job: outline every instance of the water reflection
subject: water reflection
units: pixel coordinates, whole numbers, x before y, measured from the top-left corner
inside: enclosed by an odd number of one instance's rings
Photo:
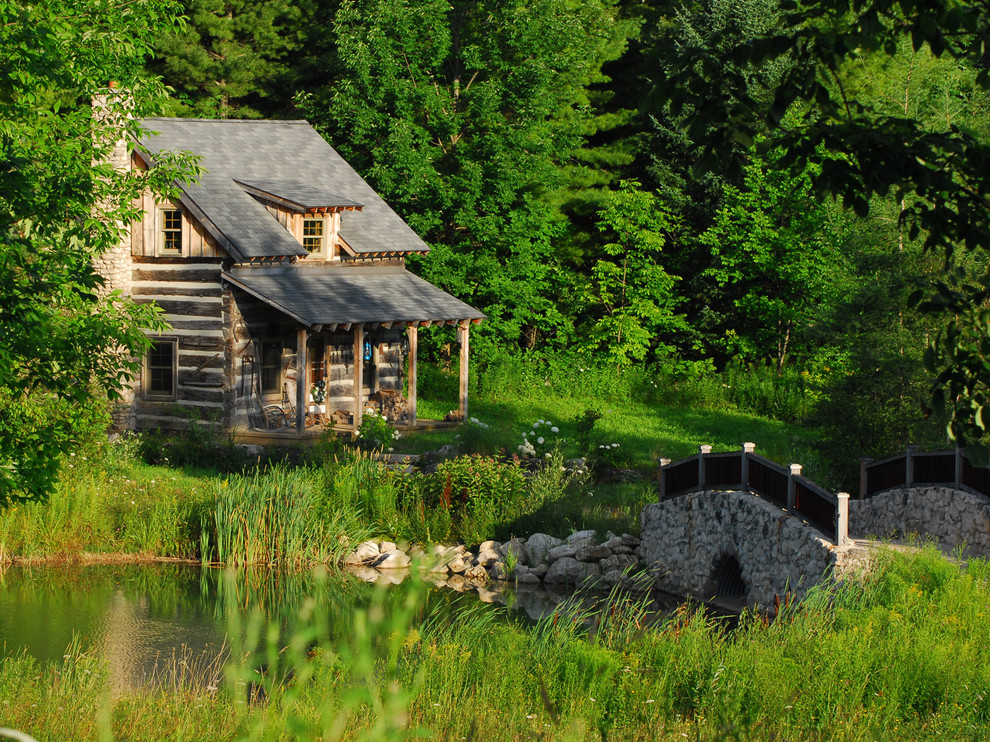
[[[290,631],[305,600],[315,599],[329,618],[331,636],[347,632],[355,609],[369,603],[373,589],[354,576],[316,572],[299,574],[263,569],[228,571],[184,565],[157,564],[38,567],[13,567],[0,572],[0,649],[5,656],[26,652],[43,662],[60,661],[71,644],[105,658],[111,677],[111,690],[117,694],[156,683],[192,682],[209,685],[218,683],[221,663],[229,644],[226,631],[234,614],[244,617],[256,610]],[[533,587],[514,589],[489,587],[460,593],[444,588],[430,590],[414,619],[454,622],[461,611],[478,609],[478,600],[495,605],[500,616],[533,622],[552,614],[562,602],[584,601],[582,606],[592,610],[600,595],[575,598],[570,590],[551,591]],[[389,588],[388,601],[403,601],[411,581]],[[653,606],[657,612],[675,609],[677,600],[667,596]]]

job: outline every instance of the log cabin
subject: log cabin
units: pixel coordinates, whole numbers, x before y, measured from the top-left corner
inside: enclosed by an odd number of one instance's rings
[[[154,302],[163,310],[172,329],[155,337],[127,396],[115,414],[116,426],[131,429],[182,429],[195,420],[215,422],[240,440],[262,442],[316,437],[329,425],[340,431],[355,430],[369,409],[401,427],[428,425],[417,417],[417,352],[419,327],[456,325],[460,349],[460,399],[450,419],[467,417],[469,327],[485,318],[482,313],[406,270],[406,256],[429,253],[429,247],[306,121],[151,119],[143,121],[147,133],[137,145],[115,151],[116,167],[148,169],[166,152],[191,152],[198,156],[204,172],[193,182],[183,182],[175,200],[160,200],[146,192],[140,204],[144,215],[117,249],[97,262],[109,290],[118,288],[138,302]]]

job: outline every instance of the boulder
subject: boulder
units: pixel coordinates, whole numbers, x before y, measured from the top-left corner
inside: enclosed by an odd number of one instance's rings
[[[483,566],[487,566],[492,563],[500,560],[501,558],[500,554],[496,551],[492,549],[481,549],[474,560],[475,564]]]
[[[574,556],[578,561],[587,562],[595,562],[613,556],[611,551],[606,545],[595,545],[591,544],[577,547]]]
[[[526,542],[527,562],[531,567],[546,561],[547,554],[552,549],[562,544],[561,540],[546,534],[539,533],[531,535]]]
[[[386,541],[382,541],[379,547],[380,552],[383,554],[395,551],[399,548],[397,546],[394,542]]]
[[[575,546],[568,544],[562,544],[554,548],[549,551],[546,556],[545,563],[550,564],[564,558],[573,558],[577,552],[577,548]]]
[[[469,568],[463,573],[465,577],[469,579],[483,581],[487,580],[488,572],[485,566],[479,564]]]
[[[565,557],[558,560],[551,565],[544,578],[545,583],[556,584],[583,585],[587,582],[597,579],[601,573],[597,564],[581,562],[571,557]]]
[[[585,530],[572,533],[566,540],[566,543],[572,545],[583,545],[595,542],[597,532],[594,530]]]
[[[345,565],[355,565],[368,563],[380,556],[381,552],[377,543],[373,541],[365,541],[358,546],[351,554],[346,557],[344,561]]]
[[[407,568],[411,561],[408,555],[403,552],[396,549],[382,555],[372,563],[376,569],[383,570],[402,569]]]
[[[514,538],[503,544],[498,550],[503,557],[507,557],[510,553],[513,554],[518,564],[529,564],[525,540],[520,538]]]
[[[469,560],[465,559],[463,555],[458,554],[446,564],[446,569],[453,573],[458,574],[465,572],[470,566],[472,566]]]

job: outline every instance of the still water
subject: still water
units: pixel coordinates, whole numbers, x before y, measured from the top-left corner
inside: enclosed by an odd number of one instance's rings
[[[289,629],[305,600],[319,602],[331,622],[331,634],[346,632],[355,609],[368,602],[375,588],[350,575],[295,574],[272,570],[225,570],[186,565],[155,563],[151,564],[21,567],[0,570],[0,657],[26,653],[43,662],[60,661],[71,647],[104,658],[116,693],[159,682],[182,661],[202,675],[215,674],[229,646],[228,631],[233,619],[257,612]],[[494,610],[500,619],[532,622],[553,613],[562,602],[574,602],[570,591],[555,593],[542,590],[483,590],[458,593],[444,587],[426,591],[417,619],[432,617],[455,622],[463,612]],[[411,579],[402,584],[388,586],[389,600],[402,601],[404,592],[414,588]],[[678,605],[672,596],[654,596],[654,609],[662,614]],[[586,596],[587,605],[593,605],[596,596]]]

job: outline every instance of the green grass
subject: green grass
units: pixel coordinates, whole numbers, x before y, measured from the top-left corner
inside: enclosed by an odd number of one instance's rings
[[[423,613],[422,595],[415,589],[375,591],[367,605],[354,611],[347,626],[336,625],[310,603],[300,611],[292,637],[281,636],[259,617],[232,613],[233,662],[216,692],[192,683],[119,698],[110,697],[105,667],[75,650],[61,663],[45,668],[24,657],[0,662],[0,695],[5,723],[42,739],[215,740],[363,739],[582,740],[853,740],[984,739],[990,722],[990,655],[984,650],[990,640],[990,563],[974,560],[963,570],[930,548],[915,554],[883,553],[868,579],[818,591],[771,622],[746,614],[733,631],[699,610],[684,609],[658,627],[650,627],[639,604],[613,594],[603,613],[592,615],[578,609],[530,627],[497,620],[490,608],[452,617],[445,611]],[[262,700],[248,705],[248,682],[266,689]]]

